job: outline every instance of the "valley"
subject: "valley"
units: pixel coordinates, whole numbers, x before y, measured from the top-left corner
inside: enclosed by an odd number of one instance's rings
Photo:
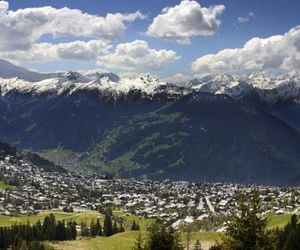
[[[216,75],[192,81],[190,87],[183,87],[169,83],[165,83],[148,76],[137,79],[123,79],[113,74],[92,74],[84,75],[74,72],[51,74],[37,76],[36,80],[27,81],[20,78],[0,79],[1,104],[0,113],[0,139],[26,151],[36,153],[45,158],[72,171],[124,177],[148,178],[156,180],[165,179],[195,181],[255,183],[269,185],[293,185],[300,182],[300,172],[299,168],[300,156],[299,148],[300,140],[298,115],[299,107],[298,101],[299,82],[298,75],[289,76],[285,75],[277,76],[257,75],[245,77],[225,75]],[[225,86],[227,90],[223,92],[218,91]],[[259,81],[265,81],[264,85],[259,85]],[[285,85],[287,89],[281,90]],[[17,67],[11,64],[11,68]]]

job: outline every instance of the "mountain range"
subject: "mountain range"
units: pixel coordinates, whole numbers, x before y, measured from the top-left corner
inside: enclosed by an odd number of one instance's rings
[[[200,181],[227,181],[276,185],[300,184],[300,74],[294,73],[273,75],[262,73],[247,75],[212,74],[198,77],[179,84],[171,81],[167,82],[148,76],[132,79],[122,78],[112,73],[101,73],[83,74],[76,72],[66,72],[45,74],[29,71],[1,59],[0,64],[0,139],[22,149],[30,150],[49,160],[75,171],[83,171],[127,177]]]

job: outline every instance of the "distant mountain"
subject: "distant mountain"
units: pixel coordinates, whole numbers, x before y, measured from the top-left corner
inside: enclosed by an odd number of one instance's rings
[[[166,178],[199,181],[227,181],[269,184],[299,184],[300,180],[300,154],[299,87],[298,74],[276,76],[258,75],[244,76],[212,75],[191,81],[186,87],[180,87],[171,83],[166,83],[149,76],[133,79],[123,79],[111,73],[99,74],[80,74],[76,72],[59,73],[55,77],[33,82],[18,78],[0,79],[0,138],[20,147],[38,152],[43,157],[76,171],[86,171],[130,177],[144,177],[156,179]]]
[[[26,69],[15,65],[7,61],[0,59],[0,77],[5,79],[6,78],[15,78],[15,77],[28,81],[38,81],[43,80],[47,78],[51,77],[52,74],[43,74],[32,71],[30,71]]]
[[[202,92],[206,92],[214,94],[226,94],[236,99],[240,99],[247,98],[247,96],[255,94],[260,98],[260,100],[269,104],[275,104],[282,101],[293,100],[300,101],[300,74],[296,73],[290,74],[280,74],[276,75],[262,74],[243,75],[213,74],[191,80],[189,86],[193,89]]]

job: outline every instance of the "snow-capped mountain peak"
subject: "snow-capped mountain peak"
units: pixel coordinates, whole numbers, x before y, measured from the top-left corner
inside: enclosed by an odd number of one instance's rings
[[[122,78],[112,73],[91,73],[85,74],[72,71],[60,73],[44,74],[33,72],[14,65],[1,59],[0,61],[0,91],[1,95],[5,95],[11,91],[15,90],[24,93],[32,93],[33,95],[46,94],[56,95],[65,94],[72,94],[84,90],[97,90],[101,95],[104,93],[116,98],[121,95],[125,95],[131,91],[139,91],[150,97],[154,95],[163,93],[172,95],[176,94],[177,97],[188,94],[192,91],[203,92],[214,94],[225,94],[230,96],[235,99],[241,99],[255,93],[259,96],[261,100],[270,103],[276,103],[283,100],[293,100],[299,102],[300,98],[300,73],[294,72],[274,75],[266,73],[243,75],[217,74],[212,74],[199,77],[191,80],[180,87],[168,82],[162,81],[149,75],[133,79],[129,78]]]
[[[193,90],[215,94],[226,94],[236,99],[239,99],[251,94],[251,93],[256,92],[260,97],[264,101],[271,103],[275,103],[280,100],[294,99],[297,100],[300,98],[300,74],[295,73],[291,74],[282,74],[274,75],[263,73],[259,74],[243,75],[230,75],[226,74],[222,75],[218,75],[214,74],[205,76],[191,80],[190,85]]]

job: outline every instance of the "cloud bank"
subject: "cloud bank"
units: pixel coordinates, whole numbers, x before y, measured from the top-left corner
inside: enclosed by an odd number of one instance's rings
[[[88,62],[91,61],[96,61],[99,54],[106,53],[111,46],[106,44],[107,43],[97,40],[92,40],[87,42],[81,41],[77,41],[66,43],[53,44],[49,43],[39,43],[35,44],[28,50],[20,50],[12,51],[0,52],[0,57],[15,61],[25,61],[44,62],[48,62],[60,60],[67,60]]]
[[[240,71],[251,71],[274,70],[284,70],[286,71],[299,70],[300,66],[300,26],[296,26],[283,35],[278,35],[267,38],[253,38],[246,43],[242,48],[230,49],[225,49],[215,54],[210,54],[196,59],[192,64],[192,69],[198,73],[218,73]]]
[[[145,71],[149,70],[151,71],[160,70],[164,68],[168,64],[173,62],[179,58],[179,57],[175,51],[162,49],[163,50],[157,50],[150,48],[147,42],[142,40],[136,40],[129,43],[122,43],[117,45],[115,50],[113,53],[99,57],[99,64],[103,65],[107,68],[112,69],[131,70],[138,71]]]
[[[44,35],[50,34],[54,37],[68,36],[79,37],[88,37],[107,42],[110,42],[120,38],[125,30],[126,29],[125,22],[132,22],[137,19],[142,19],[146,17],[139,12],[128,14],[123,14],[119,13],[113,14],[108,13],[105,17],[87,14],[75,9],[64,8],[58,9],[51,7],[27,8],[14,11],[9,11],[9,4],[5,1],[0,1],[0,50],[27,50],[31,48],[36,41]]]
[[[190,44],[190,38],[196,36],[210,36],[214,34],[218,29],[221,23],[218,17],[225,9],[225,5],[218,5],[212,6],[208,8],[202,7],[200,5],[197,1],[193,1],[183,0],[180,4],[173,7],[167,7],[163,9],[161,14],[156,17],[148,28],[147,34],[150,36],[157,37],[168,40],[171,40],[183,44]]]

